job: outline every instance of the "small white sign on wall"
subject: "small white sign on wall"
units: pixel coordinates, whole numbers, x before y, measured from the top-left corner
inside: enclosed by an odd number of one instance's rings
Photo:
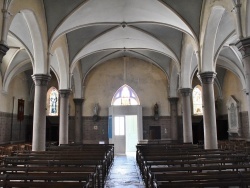
[[[233,132],[234,133],[238,134],[240,137],[241,133],[240,117],[239,114],[239,102],[234,96],[230,96],[227,103],[228,115],[228,132],[231,136]]]

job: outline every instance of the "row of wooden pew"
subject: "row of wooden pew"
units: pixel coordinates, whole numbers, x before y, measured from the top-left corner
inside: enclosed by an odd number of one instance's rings
[[[202,149],[196,145],[190,144],[138,144],[137,147],[136,159],[146,187],[152,188],[165,187],[227,187],[231,186],[242,187],[248,187],[250,184],[250,162],[249,153],[244,150],[226,150],[216,149],[206,150]]]
[[[114,158],[114,146],[110,144],[75,144],[69,145],[65,144],[65,145],[49,147],[46,151],[18,151],[14,152],[9,156],[4,157],[3,162],[0,168],[0,187],[54,187],[62,188],[69,187],[87,187],[100,188],[104,187],[106,177],[113,162]]]

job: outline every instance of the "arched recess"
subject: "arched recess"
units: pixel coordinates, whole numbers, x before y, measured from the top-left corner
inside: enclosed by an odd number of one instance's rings
[[[83,98],[84,97],[83,94],[83,87],[84,87],[82,83],[82,74],[80,64],[78,63],[74,70],[71,81],[71,84],[73,92],[74,98],[79,99]]]
[[[132,57],[146,61],[151,63],[158,67],[166,74],[167,80],[171,80],[169,79],[170,71],[170,67],[176,65],[169,65],[171,64],[175,64],[175,62],[170,59],[166,59],[166,55],[161,63],[157,61],[152,58],[152,53],[153,53],[157,54],[155,56],[159,57],[161,54],[152,51],[148,51],[144,49],[140,50],[135,50],[131,49],[133,50],[125,50],[127,51],[122,50],[118,50],[110,51],[108,50],[100,52],[97,52],[85,57],[86,58],[81,59],[81,61],[77,62],[76,66],[77,65],[81,64],[81,66],[84,66],[84,70],[82,67],[83,77],[83,85],[86,78],[90,71],[97,66],[109,60],[118,58],[123,57]],[[93,61],[91,64],[91,60]],[[95,59],[97,60],[92,60]]]
[[[178,95],[177,91],[178,93],[179,81],[179,77],[180,73],[178,71],[177,67],[173,64],[172,63],[172,67],[170,75],[172,76],[170,76],[169,85],[170,83],[169,88],[169,97],[177,97]]]
[[[190,26],[186,24],[180,16],[176,14],[173,10],[162,3],[157,1],[145,0],[137,0],[139,1],[129,0],[124,1],[122,0],[110,0],[106,1],[90,0],[92,1],[87,1],[78,7],[74,12],[64,19],[64,20],[54,33],[50,42],[51,47],[55,40],[61,35],[66,33],[70,31],[81,27],[93,25],[93,23],[100,24],[107,23],[115,25],[119,25],[122,23],[143,23],[148,22],[158,24],[167,25],[173,28],[177,28],[177,29],[189,34],[193,38],[197,41],[195,35],[192,30]]]
[[[32,39],[30,34],[30,30],[28,26],[27,22],[25,19],[24,14],[20,13],[19,13],[17,14],[16,14],[10,26],[10,32],[9,30],[8,40],[10,37],[10,39],[18,41],[22,44],[27,51],[31,58],[34,63],[34,51]]]
[[[181,69],[180,84],[180,88],[192,88],[192,84],[193,75],[198,65],[197,55],[193,46],[189,41],[190,41],[188,37],[185,37],[184,39],[185,41],[182,52],[181,57]]]
[[[216,60],[221,50],[224,45],[228,40],[230,41],[236,34],[236,25],[234,17],[233,18],[232,13],[226,10],[225,10],[222,16],[217,30],[214,46],[214,61],[212,62],[216,63]]]
[[[126,50],[135,49],[147,49],[150,51],[154,51],[167,56],[173,59],[176,64],[178,68],[178,70],[180,70],[180,66],[179,61],[177,57],[171,49],[170,49],[166,46],[160,41],[153,37],[139,30],[132,28],[128,27],[122,28],[124,27],[121,27],[114,29],[111,31],[102,35],[91,42],[87,45],[77,54],[73,60],[71,65],[70,72],[72,72],[76,63],[77,62],[82,58],[97,52],[104,51],[110,49]]]
[[[69,70],[69,52],[67,40],[66,36],[61,36],[57,41],[51,50],[49,58],[50,62],[50,66],[53,67],[53,68],[56,73],[55,73],[58,77],[59,89],[70,89],[71,87],[71,81],[70,81],[72,73],[70,75]]]
[[[216,6],[212,8],[210,14],[206,28],[203,44],[203,47],[201,53],[201,66],[199,72],[204,72],[211,71],[215,72],[214,62],[215,52],[215,46],[218,29],[219,28],[222,17],[226,9],[220,6]]]
[[[47,40],[47,38],[43,32],[43,28],[41,28],[41,24],[38,23],[38,18],[37,20],[36,16],[32,10],[26,10],[20,10],[15,16],[10,26],[10,31],[14,36],[20,40],[22,44],[26,47],[28,51],[34,66],[33,67],[33,73],[36,74],[48,74],[49,70],[49,63],[47,60],[47,42],[43,42]]]
[[[70,86],[70,81],[69,66],[69,62],[66,60],[68,60],[67,56],[65,56],[62,49],[61,48],[57,48],[55,51],[55,55],[57,60],[59,71],[59,79],[60,77],[59,88],[62,89],[68,89],[72,88]]]
[[[3,91],[7,93],[8,92],[8,88],[11,81],[14,77],[20,73],[25,71],[28,70],[32,69],[32,66],[31,61],[25,50],[16,50],[12,58],[8,64],[8,66],[5,71],[4,75],[3,84]]]
[[[217,66],[224,68],[231,71],[232,72],[238,77],[242,85],[242,90],[245,90],[246,88],[246,84],[244,72],[243,68],[244,67],[240,68],[241,66],[236,64],[226,57],[222,56],[219,56],[217,60]]]
[[[125,84],[118,89],[115,93],[111,102],[112,106],[109,108],[109,112],[108,131],[109,143],[114,144],[114,150],[115,154],[124,154],[128,152],[136,152],[136,146],[139,141],[143,139],[142,118],[142,106],[139,105],[140,104],[139,99],[137,95],[133,89],[129,86]],[[138,106],[133,104],[138,102]],[[120,102],[122,104],[117,104]]]

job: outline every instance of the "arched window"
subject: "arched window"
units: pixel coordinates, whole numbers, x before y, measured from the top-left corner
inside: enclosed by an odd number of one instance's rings
[[[118,89],[113,97],[111,104],[112,105],[118,106],[119,105],[140,105],[140,103],[139,99],[137,95],[131,87],[125,84],[126,85],[124,85]]]
[[[47,114],[50,116],[57,116],[58,114],[58,98],[59,94],[57,89],[53,87],[51,88],[50,88],[47,94],[48,102],[47,108],[48,112]]]
[[[193,95],[193,114],[196,115],[203,115],[202,102],[202,89],[200,85],[197,85],[193,90],[192,97]]]

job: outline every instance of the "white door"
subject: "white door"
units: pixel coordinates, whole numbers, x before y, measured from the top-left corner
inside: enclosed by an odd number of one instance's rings
[[[116,155],[117,154],[125,154],[126,150],[125,152],[125,120],[124,116],[115,116],[114,119],[114,133],[115,147],[114,147]]]
[[[136,152],[136,146],[138,142],[138,134],[137,119],[137,115],[129,115],[125,116],[125,122],[126,138],[126,153],[129,152]]]
[[[130,105],[132,106],[111,106],[109,109],[109,117],[108,132],[109,142],[110,144],[114,144],[114,150],[115,154],[126,154],[126,152],[135,152],[136,150],[136,145],[139,141],[143,139],[142,122],[142,107],[140,106],[134,106]]]

